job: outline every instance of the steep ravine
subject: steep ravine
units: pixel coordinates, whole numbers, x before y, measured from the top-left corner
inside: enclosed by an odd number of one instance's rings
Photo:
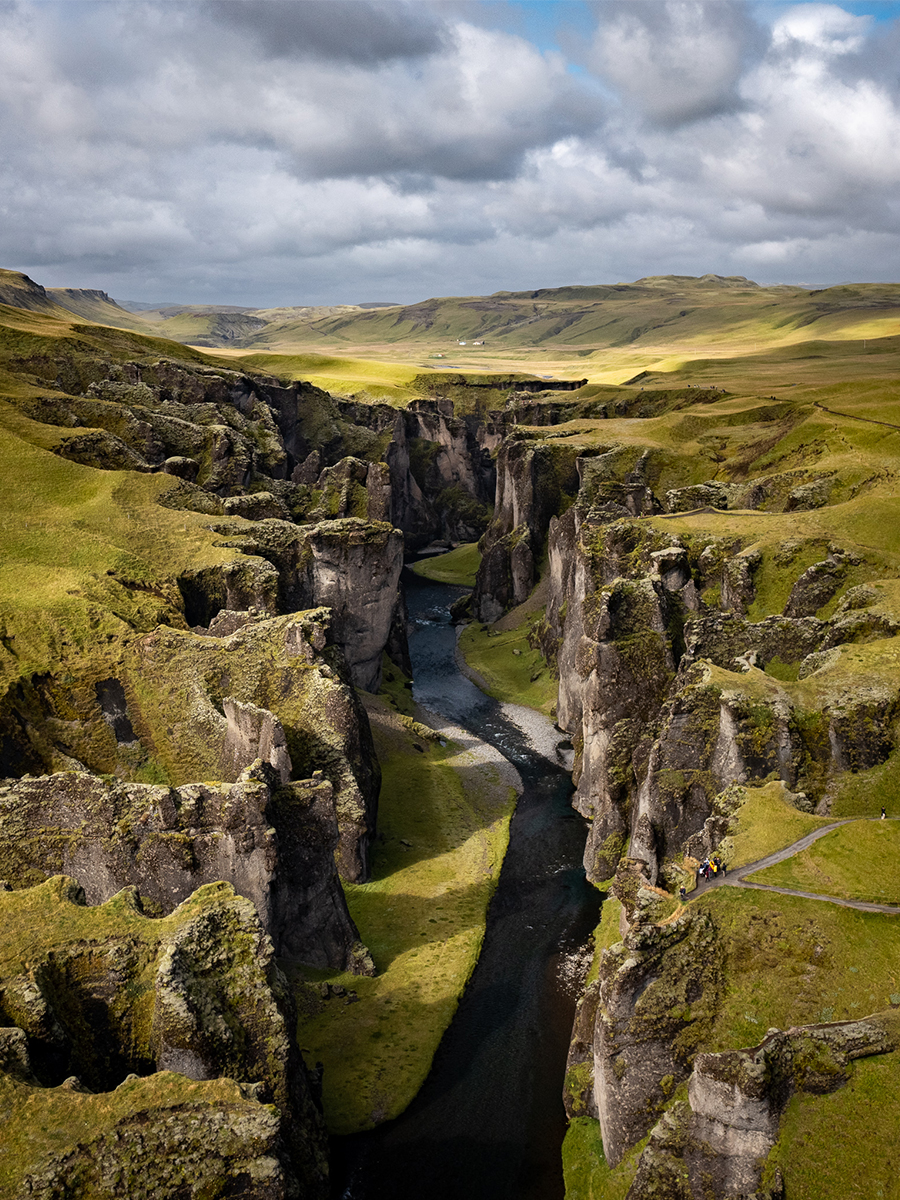
[[[442,721],[464,727],[494,745],[515,763],[525,786],[511,825],[509,848],[489,912],[485,939],[477,968],[435,1058],[431,1074],[413,1104],[399,1119],[370,1133],[340,1140],[333,1165],[334,1195],[353,1200],[416,1200],[426,1194],[438,1200],[517,1198],[560,1200],[563,1194],[560,1148],[565,1129],[561,1090],[575,1000],[560,978],[563,959],[583,943],[597,919],[598,897],[585,880],[582,864],[585,824],[571,809],[569,774],[535,747],[535,733],[549,753],[560,735],[535,713],[532,736],[458,672],[455,659],[456,632],[446,610],[460,590],[425,583],[407,573],[415,699]]]
[[[547,610],[536,618],[529,637],[559,672],[558,722],[576,746],[574,807],[592,822],[584,859],[588,878],[611,892],[622,918],[605,930],[597,982],[586,989],[575,1030],[565,1099],[571,1116],[598,1123],[603,1145],[580,1163],[589,1195],[661,1200],[846,1194],[787,1190],[829,1147],[803,1136],[792,1157],[779,1140],[808,1098],[838,1091],[856,1077],[851,1060],[873,1056],[890,1095],[898,1077],[894,1010],[900,1003],[891,975],[868,965],[896,953],[898,929],[890,912],[848,922],[807,892],[785,897],[724,887],[683,904],[678,886],[692,887],[700,860],[714,853],[739,864],[795,841],[798,822],[877,814],[877,804],[896,805],[898,689],[895,542],[887,530],[868,525],[875,502],[820,468],[775,472],[764,455],[756,477],[746,467],[710,481],[684,421],[682,458],[652,440],[660,431],[623,421],[602,445],[578,428],[545,437],[521,430],[500,448],[495,518],[481,545],[484,555],[471,608],[489,623],[531,594],[545,546]],[[758,405],[743,415],[730,406],[721,426],[745,455],[747,438],[729,431],[759,421]],[[866,1140],[850,1087],[842,1099],[854,1139]],[[878,501],[895,512],[893,475],[885,464]],[[848,427],[834,440],[834,463],[855,434]],[[556,516],[547,511],[553,483],[558,484]],[[872,849],[873,863],[890,847]]]

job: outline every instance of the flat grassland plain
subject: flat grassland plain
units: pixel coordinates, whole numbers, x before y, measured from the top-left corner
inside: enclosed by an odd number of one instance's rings
[[[674,533],[729,537],[762,553],[751,620],[782,612],[797,576],[836,543],[856,556],[840,589],[816,614],[829,617],[852,588],[867,588],[870,610],[900,623],[900,285],[853,284],[812,292],[794,287],[759,287],[742,278],[656,277],[627,284],[431,300],[401,307],[223,311],[205,306],[137,315],[76,293],[46,292],[45,303],[23,303],[13,273],[0,273],[0,489],[6,517],[0,535],[3,687],[27,671],[58,670],[93,653],[102,639],[112,657],[124,630],[151,628],[172,612],[171,578],[184,565],[228,559],[201,515],[159,507],[156,496],[172,482],[126,470],[98,472],[51,454],[65,431],[37,419],[39,360],[57,364],[96,354],[116,362],[151,352],[201,364],[301,379],[356,401],[403,405],[420,396],[445,396],[462,412],[502,409],[517,381],[580,383],[554,398],[573,406],[551,432],[576,451],[617,443],[661,450],[672,487],[714,480],[727,485],[779,471],[831,480],[819,506],[796,511],[710,509],[655,518]],[[361,982],[358,1005],[336,1004],[323,976],[297,983],[305,1008],[299,1044],[337,1063],[352,1013],[352,1063],[372,1065],[371,1075],[326,1068],[326,1106],[334,1131],[348,1132],[396,1114],[416,1089],[475,956],[489,887],[474,908],[432,913],[460,936],[458,960],[410,956],[430,893],[458,868],[440,838],[429,844],[404,791],[429,795],[433,813],[455,812],[451,842],[483,837],[478,853],[500,859],[508,795],[461,796],[453,753],[428,740],[395,677],[368,704],[392,797],[385,814],[391,844],[383,850],[385,874],[409,875],[405,916],[382,881],[351,891],[350,904],[365,939],[397,966],[395,978]],[[858,1017],[900,1007],[899,919],[768,892],[720,888],[697,901],[717,910],[727,994],[705,1049],[755,1045],[770,1027]],[[895,1130],[900,1126],[900,1052],[858,1062],[846,1086],[829,1096],[791,1099],[772,1162],[782,1171],[788,1200],[900,1196]],[[767,880],[836,896],[898,899],[895,832],[859,825],[823,842],[804,857],[770,870]],[[745,695],[782,693],[814,715],[852,693],[898,679],[900,637],[887,636],[840,648],[828,669],[800,680],[795,664],[774,662],[738,677]],[[540,616],[540,596],[490,630],[472,628],[463,644],[498,696],[552,710],[552,682],[527,655],[526,628]],[[793,808],[777,782],[745,789],[730,848],[736,866],[788,845],[827,818]],[[641,1145],[612,1171],[604,1164],[595,1122],[579,1117],[566,1144],[565,1166],[568,1200],[612,1200],[628,1191]],[[893,750],[879,766],[837,776],[830,791],[830,817],[900,816],[900,752]],[[620,938],[611,899],[596,937],[597,953]],[[54,386],[78,391],[61,367]],[[440,1017],[425,1030],[418,1019],[427,1008]],[[143,585],[122,590],[115,573]],[[136,767],[155,782],[155,763]]]

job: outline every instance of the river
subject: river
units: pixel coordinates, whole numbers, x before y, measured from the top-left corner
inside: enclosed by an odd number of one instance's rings
[[[598,918],[599,896],[586,881],[581,864],[587,825],[570,807],[571,780],[550,748],[562,738],[543,717],[492,701],[460,672],[455,659],[456,631],[449,620],[449,605],[463,590],[432,584],[407,571],[405,575],[410,622],[410,645],[416,702],[494,745],[515,765],[525,786],[511,823],[509,846],[489,912],[481,956],[455,1016],[440,1045],[429,1076],[415,1100],[401,1116],[371,1132],[334,1140],[334,1196],[346,1200],[563,1200],[560,1147],[566,1128],[561,1096],[575,1001],[574,989],[562,979],[564,963],[586,941]]]

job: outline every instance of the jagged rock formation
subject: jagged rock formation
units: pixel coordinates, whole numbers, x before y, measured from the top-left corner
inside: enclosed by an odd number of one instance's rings
[[[330,631],[331,641],[341,648],[355,686],[377,692],[381,677],[382,655],[392,638],[405,638],[402,602],[398,587],[403,561],[403,538],[399,531],[386,523],[347,517],[303,527],[274,519],[253,522],[217,523],[213,529],[224,537],[223,546],[240,550],[248,557],[237,564],[202,568],[179,578],[187,622],[192,626],[208,626],[219,612],[255,607],[273,615],[320,607],[331,608]],[[252,563],[253,582],[244,582]]]
[[[374,970],[348,911],[333,859],[339,839],[331,784],[321,777],[290,783],[279,779],[274,770],[259,760],[233,784],[192,784],[177,788],[126,783],[112,784],[90,775],[74,772],[0,783],[0,873],[14,888],[30,886],[49,876],[64,873],[75,878],[91,905],[101,904],[127,886],[136,888],[148,912],[170,913],[200,886],[222,880],[252,902],[279,956],[320,967],[369,973]]]
[[[591,880],[611,878],[624,849],[647,862],[652,882],[665,858],[680,849],[710,850],[728,826],[716,818],[715,798],[730,784],[778,774],[788,788],[822,801],[830,778],[844,769],[862,769],[884,760],[893,744],[889,728],[900,694],[889,678],[873,679],[862,694],[855,682],[832,675],[815,718],[765,668],[771,663],[794,664],[801,679],[835,666],[837,648],[896,634],[900,621],[875,607],[876,592],[851,588],[829,617],[816,616],[864,561],[856,550],[824,545],[825,557],[797,575],[781,614],[750,620],[763,554],[732,535],[679,537],[641,518],[679,507],[668,493],[665,506],[657,495],[659,467],[650,453],[633,446],[600,447],[574,460],[579,483],[576,501],[560,516],[549,515],[568,503],[557,484],[573,463],[572,447],[515,437],[500,448],[496,519],[482,543],[484,553],[473,600],[475,615],[490,621],[527,596],[535,580],[535,549],[549,525],[549,594],[545,618],[536,635],[547,659],[560,673],[558,723],[571,734],[576,749],[574,806],[593,822],[584,861]],[[774,567],[788,570],[806,544],[787,541],[774,554]]]
[[[822,1094],[843,1086],[850,1078],[849,1063],[856,1058],[896,1050],[891,1028],[879,1017],[770,1030],[760,1044],[750,1049],[703,1052],[722,1004],[727,984],[722,964],[723,946],[711,907],[682,907],[660,919],[670,896],[649,884],[645,862],[625,859],[619,866],[612,892],[622,904],[622,942],[602,951],[598,980],[587,989],[578,1007],[570,1051],[565,1099],[569,1116],[591,1115],[599,1118],[606,1161],[612,1168],[649,1133],[628,1194],[629,1200],[691,1200],[698,1195],[784,1200],[779,1175],[763,1185],[763,1166],[777,1139],[783,1110],[794,1091]],[[687,1081],[687,1101],[672,1098]]]
[[[777,1140],[782,1109],[795,1091],[823,1094],[836,1090],[850,1079],[849,1063],[855,1059],[896,1049],[890,1037],[875,1019],[772,1030],[757,1047],[696,1056],[688,1087],[688,1102],[675,1102],[654,1127],[628,1194],[628,1200],[659,1197],[663,1200],[692,1200],[696,1195],[753,1196],[761,1200],[780,1200],[784,1193],[779,1171],[771,1185],[760,1188],[763,1163]]]
[[[513,438],[503,442],[498,457],[498,479],[494,519],[481,544],[482,557],[473,598],[473,613],[480,621],[493,622],[508,608],[526,599],[536,582],[536,566],[543,550],[545,533],[551,517],[559,509],[564,496],[577,491],[576,456],[571,450],[552,453],[548,447]]]
[[[536,579],[534,547],[548,546],[547,605],[529,635],[559,675],[557,721],[575,745],[573,806],[591,821],[584,859],[588,876],[625,905],[621,943],[603,952],[598,980],[587,987],[576,1012],[564,1093],[567,1114],[599,1121],[607,1165],[616,1168],[649,1135],[628,1200],[691,1200],[696,1196],[781,1200],[779,1179],[761,1172],[792,1089],[825,1090],[844,1081],[853,1055],[888,1051],[892,1044],[874,1018],[857,1040],[857,1026],[818,1026],[775,1032],[753,1051],[706,1054],[728,993],[728,936],[717,927],[715,905],[674,905],[682,861],[712,855],[734,831],[746,786],[780,779],[784,800],[807,812],[825,813],[845,774],[878,767],[895,751],[900,694],[891,642],[900,631],[893,591],[894,559],[865,542],[830,540],[819,523],[763,524],[756,514],[804,513],[853,494],[838,474],[805,469],[752,478],[749,451],[725,479],[688,482],[694,469],[665,446],[595,442],[573,430],[516,434],[500,447],[496,518],[482,542],[484,557],[472,603],[476,617],[489,622],[528,597]],[[553,483],[576,455],[577,489],[553,493]],[[556,463],[536,476],[534,462]]]
[[[615,893],[622,898],[629,921],[623,942],[603,954],[593,1034],[593,1104],[599,1117],[607,1161],[615,1167],[624,1153],[647,1133],[679,1083],[688,1077],[696,1050],[707,1033],[721,998],[722,979],[716,964],[716,928],[709,912],[689,910],[670,923],[656,924],[651,917],[657,900],[635,864],[620,866]]]
[[[23,411],[36,420],[75,431],[62,439],[55,452],[74,461],[107,470],[161,471],[183,481],[166,502],[202,512],[305,522],[349,516],[377,521],[388,520],[403,531],[413,547],[435,539],[472,540],[486,527],[496,474],[491,457],[503,434],[504,415],[455,417],[451,399],[419,400],[401,412],[385,404],[364,404],[340,400],[304,382],[285,386],[272,379],[162,359],[114,364],[73,356],[63,363],[55,383],[70,394],[45,395],[22,403]]]
[[[133,890],[122,891],[99,908],[85,908],[83,891],[62,875],[35,888],[0,894],[0,1011],[6,1027],[0,1037],[0,1090],[7,1101],[2,1107],[5,1194],[50,1197],[176,1196],[190,1193],[220,1196],[236,1193],[271,1200],[300,1195],[323,1198],[327,1195],[326,1136],[293,1036],[294,1015],[289,992],[251,904],[222,883],[203,887],[169,916],[154,921],[141,914]]]
[[[222,619],[214,631],[191,632],[162,627],[130,643],[116,661],[87,661],[76,678],[35,680],[7,700],[7,761],[26,767],[128,775],[148,763],[173,785],[201,780],[235,781],[262,751],[285,778],[305,779],[319,769],[331,786],[339,834],[337,862],[345,879],[366,879],[368,872],[368,848],[374,835],[380,774],[365,713],[352,687],[341,655],[328,645],[329,610],[319,609],[268,619],[258,612]],[[237,737],[234,716],[239,711],[252,715],[265,737]]]

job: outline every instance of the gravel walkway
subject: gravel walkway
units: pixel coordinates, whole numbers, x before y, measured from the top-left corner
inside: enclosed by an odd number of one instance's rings
[[[788,846],[755,862],[734,869],[723,876],[719,875],[708,881],[699,880],[696,888],[688,897],[696,897],[715,887],[727,885],[768,891],[826,902],[863,911],[900,915],[900,905],[890,905],[845,899],[837,897],[747,881],[746,876],[785,860],[807,848],[822,836],[843,825],[860,819],[877,820],[882,818],[859,818],[853,817],[833,822],[814,831]],[[886,818],[894,821],[898,818]]]

